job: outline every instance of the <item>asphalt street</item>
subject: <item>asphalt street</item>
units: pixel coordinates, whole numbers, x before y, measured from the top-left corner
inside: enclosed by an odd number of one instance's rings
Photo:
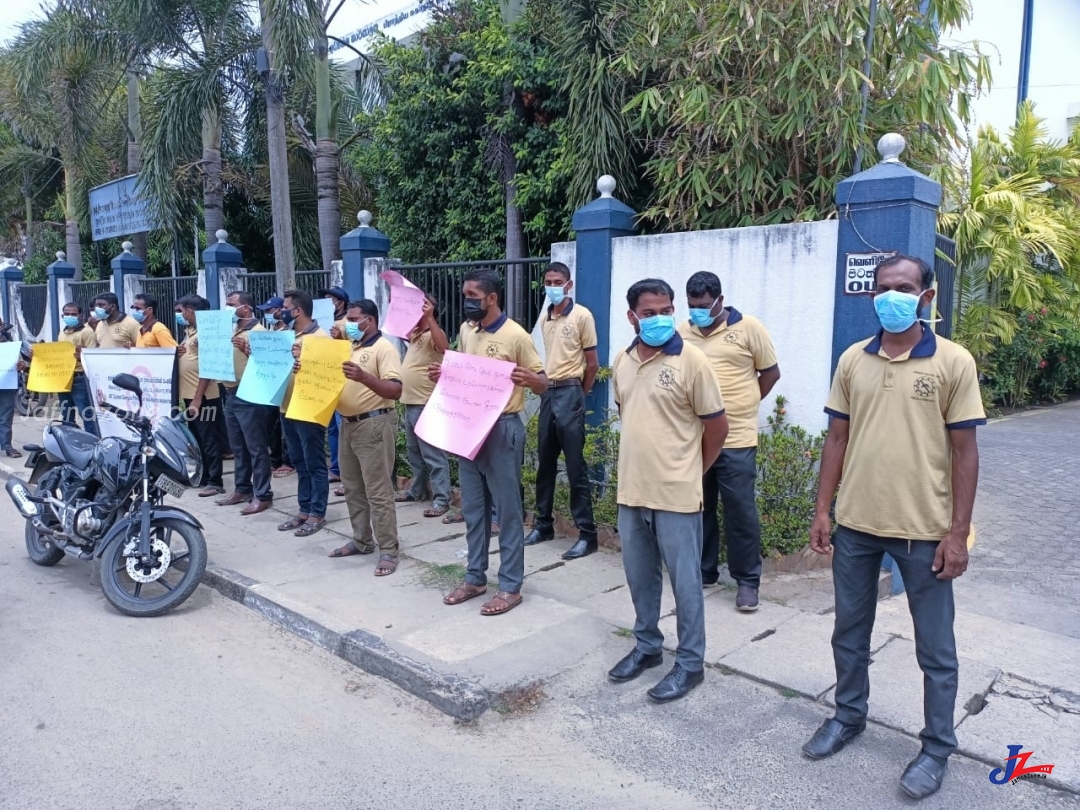
[[[182,609],[160,619],[131,619],[114,612],[90,583],[90,566],[66,560],[51,569],[35,567],[24,557],[21,522],[4,495],[0,507],[0,807],[4,810],[178,810],[182,808],[314,810],[369,808],[665,808],[827,808],[906,808],[895,781],[919,745],[916,740],[877,725],[835,759],[814,764],[803,759],[797,748],[827,713],[826,708],[715,670],[689,699],[664,708],[648,704],[643,693],[663,672],[655,669],[638,683],[609,686],[603,673],[628,647],[628,640],[615,636],[581,664],[518,706],[465,725],[264,622],[249,611],[202,587]],[[988,781],[988,765],[956,758],[942,792],[921,806],[953,810],[1009,808],[1080,808],[1080,798],[1028,783],[997,787]]]

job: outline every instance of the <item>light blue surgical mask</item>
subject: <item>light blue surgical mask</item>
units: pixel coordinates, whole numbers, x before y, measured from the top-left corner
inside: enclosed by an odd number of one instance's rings
[[[875,295],[873,301],[875,310],[883,329],[888,332],[896,334],[904,332],[913,326],[917,322],[919,305],[921,296],[897,291],[891,290]]]
[[[63,322],[66,328],[75,328],[79,323],[79,319],[77,316],[73,316],[65,315],[63,318]]]
[[[95,307],[93,312],[95,319],[100,320],[104,320],[107,318],[108,314],[105,309],[99,307]]]
[[[239,319],[237,315],[237,308],[235,307],[226,305],[224,308],[224,311],[229,313],[231,318],[232,323],[237,323]]]
[[[359,341],[363,336],[363,331],[358,323],[350,322],[346,322],[345,327],[345,332],[348,339],[352,341]]]
[[[132,309],[131,312],[132,317],[139,323],[143,323],[145,320],[146,314],[145,310]]]
[[[271,313],[269,313],[264,316],[264,322],[267,328],[274,328],[278,321],[277,317]]]
[[[707,328],[713,325],[717,316],[711,315],[711,308],[689,308],[689,318],[691,323],[699,328]]]
[[[640,328],[639,336],[644,343],[652,347],[660,347],[667,343],[675,334],[675,320],[673,315],[657,315],[638,320]]]
[[[562,303],[566,296],[566,292],[564,286],[545,286],[545,294],[549,302],[554,306],[558,306]]]
[[[182,313],[176,312],[178,313],[174,313],[176,325],[183,327],[187,327],[188,325],[187,321],[183,317]]]

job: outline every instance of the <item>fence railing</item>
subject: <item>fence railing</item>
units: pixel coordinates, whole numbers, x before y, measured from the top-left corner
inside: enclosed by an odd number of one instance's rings
[[[934,267],[937,284],[937,307],[939,320],[935,328],[936,333],[946,338],[951,338],[955,322],[959,293],[956,283],[956,247],[953,239],[937,233],[935,245],[936,249]]]
[[[160,312],[155,313],[158,319],[172,330],[179,343],[184,337],[184,329],[176,325],[173,313],[174,307],[177,301],[187,295],[196,293],[198,288],[198,277],[193,275],[158,278],[145,278],[142,283],[142,291],[153,296],[158,300]]]
[[[88,315],[92,309],[94,301],[99,294],[110,292],[112,286],[108,280],[93,280],[91,281],[69,281],[66,285],[67,296],[70,301],[79,305],[82,309],[84,317]],[[68,301],[62,301],[58,303],[62,307]]]
[[[439,300],[438,321],[450,340],[454,340],[464,319],[462,287],[465,274],[474,269],[484,268],[493,270],[499,274],[503,284],[503,296],[499,297],[505,311],[529,332],[532,328],[543,306],[543,276],[549,260],[546,256],[519,259],[398,265],[394,268],[418,287]]]
[[[238,274],[244,289],[254,297],[257,304],[261,304],[270,298],[278,294],[275,273],[269,272],[249,272]],[[296,287],[309,293],[314,297],[318,297],[318,290],[327,288],[330,284],[330,273],[319,270],[313,271],[297,271],[296,276]]]
[[[19,284],[19,298],[23,321],[31,336],[36,336],[40,334],[45,322],[48,288],[47,284]]]

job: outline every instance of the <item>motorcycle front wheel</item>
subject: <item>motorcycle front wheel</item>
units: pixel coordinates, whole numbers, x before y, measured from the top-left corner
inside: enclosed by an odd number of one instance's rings
[[[111,605],[124,614],[141,617],[161,615],[179,606],[194,592],[202,578],[207,560],[207,549],[202,532],[194,526],[180,520],[160,518],[151,520],[151,562],[143,563],[135,556],[126,556],[125,551],[134,551],[138,541],[119,537],[109,543],[101,557],[101,585],[105,596]]]

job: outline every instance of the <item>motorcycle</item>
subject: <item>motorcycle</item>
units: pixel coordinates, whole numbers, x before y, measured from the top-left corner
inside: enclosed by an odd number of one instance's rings
[[[201,451],[180,414],[152,422],[141,414],[143,398],[139,379],[124,373],[113,378],[114,385],[137,396],[140,408],[132,414],[107,403],[101,407],[117,415],[131,431],[131,439],[101,438],[72,426],[54,422],[44,428],[42,445],[24,445],[32,473],[27,483],[13,476],[6,485],[7,492],[25,520],[25,542],[29,558],[40,566],[53,566],[67,555],[86,561],[100,559],[101,587],[108,602],[124,614],[143,617],[160,615],[182,604],[199,585],[208,559],[202,524],[188,512],[164,503],[166,494],[178,498],[202,478]]]

